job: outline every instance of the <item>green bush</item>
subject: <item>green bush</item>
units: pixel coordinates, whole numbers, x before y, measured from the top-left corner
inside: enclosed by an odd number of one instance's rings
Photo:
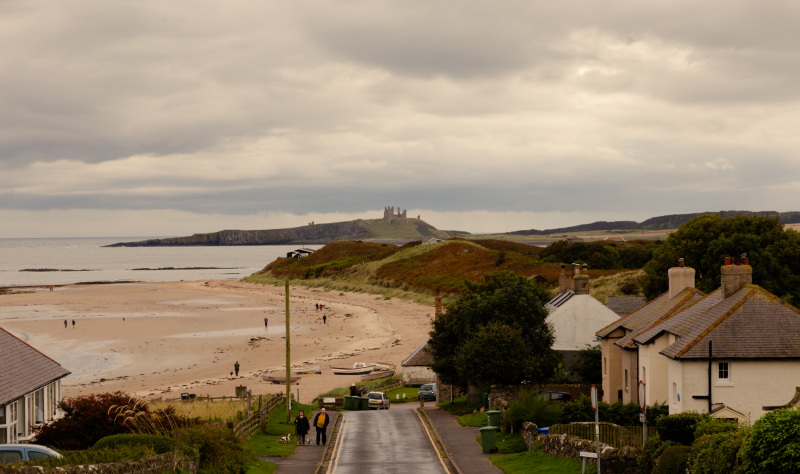
[[[797,472],[800,465],[800,411],[784,409],[779,409],[766,414],[753,424],[751,436],[748,437],[742,449],[742,463],[746,472]]]
[[[691,448],[687,446],[670,446],[664,450],[658,460],[658,464],[656,470],[656,474],[685,474],[687,470],[689,453]]]
[[[674,415],[662,416],[656,419],[656,425],[660,438],[665,441],[670,441],[683,446],[691,446],[695,439],[695,430],[699,422],[710,419],[709,415],[695,412],[684,412]]]
[[[175,437],[184,444],[190,453],[199,455],[199,462],[200,472],[229,473],[240,473],[245,471],[249,465],[254,464],[258,457],[245,446],[244,442],[234,434],[232,429],[223,424],[209,424],[182,429],[177,432]]]
[[[29,463],[27,464],[49,467],[67,466],[122,462],[150,457],[156,455],[155,451],[150,446],[142,445],[122,445],[113,447],[106,447],[98,449],[94,449],[69,451],[61,451],[62,458],[53,458]]]
[[[633,402],[625,404],[618,402],[614,403],[598,402],[599,418],[601,422],[606,422],[623,426],[636,426],[641,424],[639,420],[640,409],[638,403]],[[587,422],[594,421],[594,412],[591,406],[591,400],[583,394],[577,401],[563,404],[561,423],[566,424],[576,422]],[[668,414],[668,406],[659,404],[647,407],[648,424],[652,424],[652,421]]]
[[[649,437],[645,443],[641,454],[637,461],[640,472],[647,474],[652,473],[655,467],[656,460],[667,447],[674,446],[674,443],[670,441],[663,441],[657,434]]]
[[[142,434],[118,434],[105,437],[97,441],[91,449],[114,448],[124,445],[142,445],[149,446],[154,450],[156,454],[161,454],[172,451],[179,444],[176,440],[166,436]]]
[[[516,400],[510,403],[505,415],[508,421],[515,431],[520,431],[523,422],[531,422],[535,423],[539,426],[548,426],[560,422],[562,407],[559,403],[553,403],[541,396],[537,395],[535,391],[523,391]]]
[[[751,431],[749,427],[738,428],[737,424],[726,420],[713,419],[707,422],[701,422],[696,432],[696,440],[692,446],[689,461],[692,473],[697,474],[726,474],[735,472],[741,465],[740,452]]]

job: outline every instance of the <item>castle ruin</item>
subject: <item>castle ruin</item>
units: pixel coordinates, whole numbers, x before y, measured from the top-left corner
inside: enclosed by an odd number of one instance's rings
[[[384,208],[384,214],[383,219],[385,223],[392,223],[399,219],[405,219],[407,216],[407,209],[400,212],[399,207],[396,215],[394,212],[395,207],[392,206]]]

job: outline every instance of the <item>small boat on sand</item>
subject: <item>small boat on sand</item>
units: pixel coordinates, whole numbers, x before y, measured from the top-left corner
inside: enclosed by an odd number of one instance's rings
[[[331,366],[332,373],[340,375],[357,375],[368,374],[373,371],[373,367],[361,362],[354,363],[352,368],[346,367],[335,367]]]
[[[301,374],[321,374],[321,364],[314,364],[316,365],[303,366],[305,367],[292,368],[291,371],[292,373]]]
[[[274,384],[286,384],[286,375],[263,375],[263,379]],[[288,379],[290,383],[294,383],[300,380],[302,378],[299,376],[292,376]]]
[[[394,370],[373,370],[373,372],[367,375],[363,375],[360,379],[363,381],[371,380],[375,380],[379,379],[393,376],[395,372]]]

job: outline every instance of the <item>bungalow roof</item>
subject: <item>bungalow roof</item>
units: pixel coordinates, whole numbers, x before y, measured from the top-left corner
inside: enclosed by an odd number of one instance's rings
[[[60,364],[4,329],[0,327],[0,358],[3,362],[3,368],[0,372],[0,405],[5,404],[65,376],[72,373],[64,368]]]
[[[432,366],[434,362],[434,358],[430,350],[429,341],[426,341],[420,346],[405,359],[401,362],[401,366]]]

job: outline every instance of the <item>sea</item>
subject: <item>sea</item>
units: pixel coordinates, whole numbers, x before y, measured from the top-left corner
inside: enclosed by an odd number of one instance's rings
[[[161,237],[105,237],[101,238],[40,238],[26,239],[20,238],[0,239],[0,287],[49,286],[89,283],[147,282],[162,281],[237,280],[260,270],[279,257],[285,257],[288,252],[300,248],[319,249],[321,245],[207,246],[165,247],[104,247],[110,244],[143,240]]]

